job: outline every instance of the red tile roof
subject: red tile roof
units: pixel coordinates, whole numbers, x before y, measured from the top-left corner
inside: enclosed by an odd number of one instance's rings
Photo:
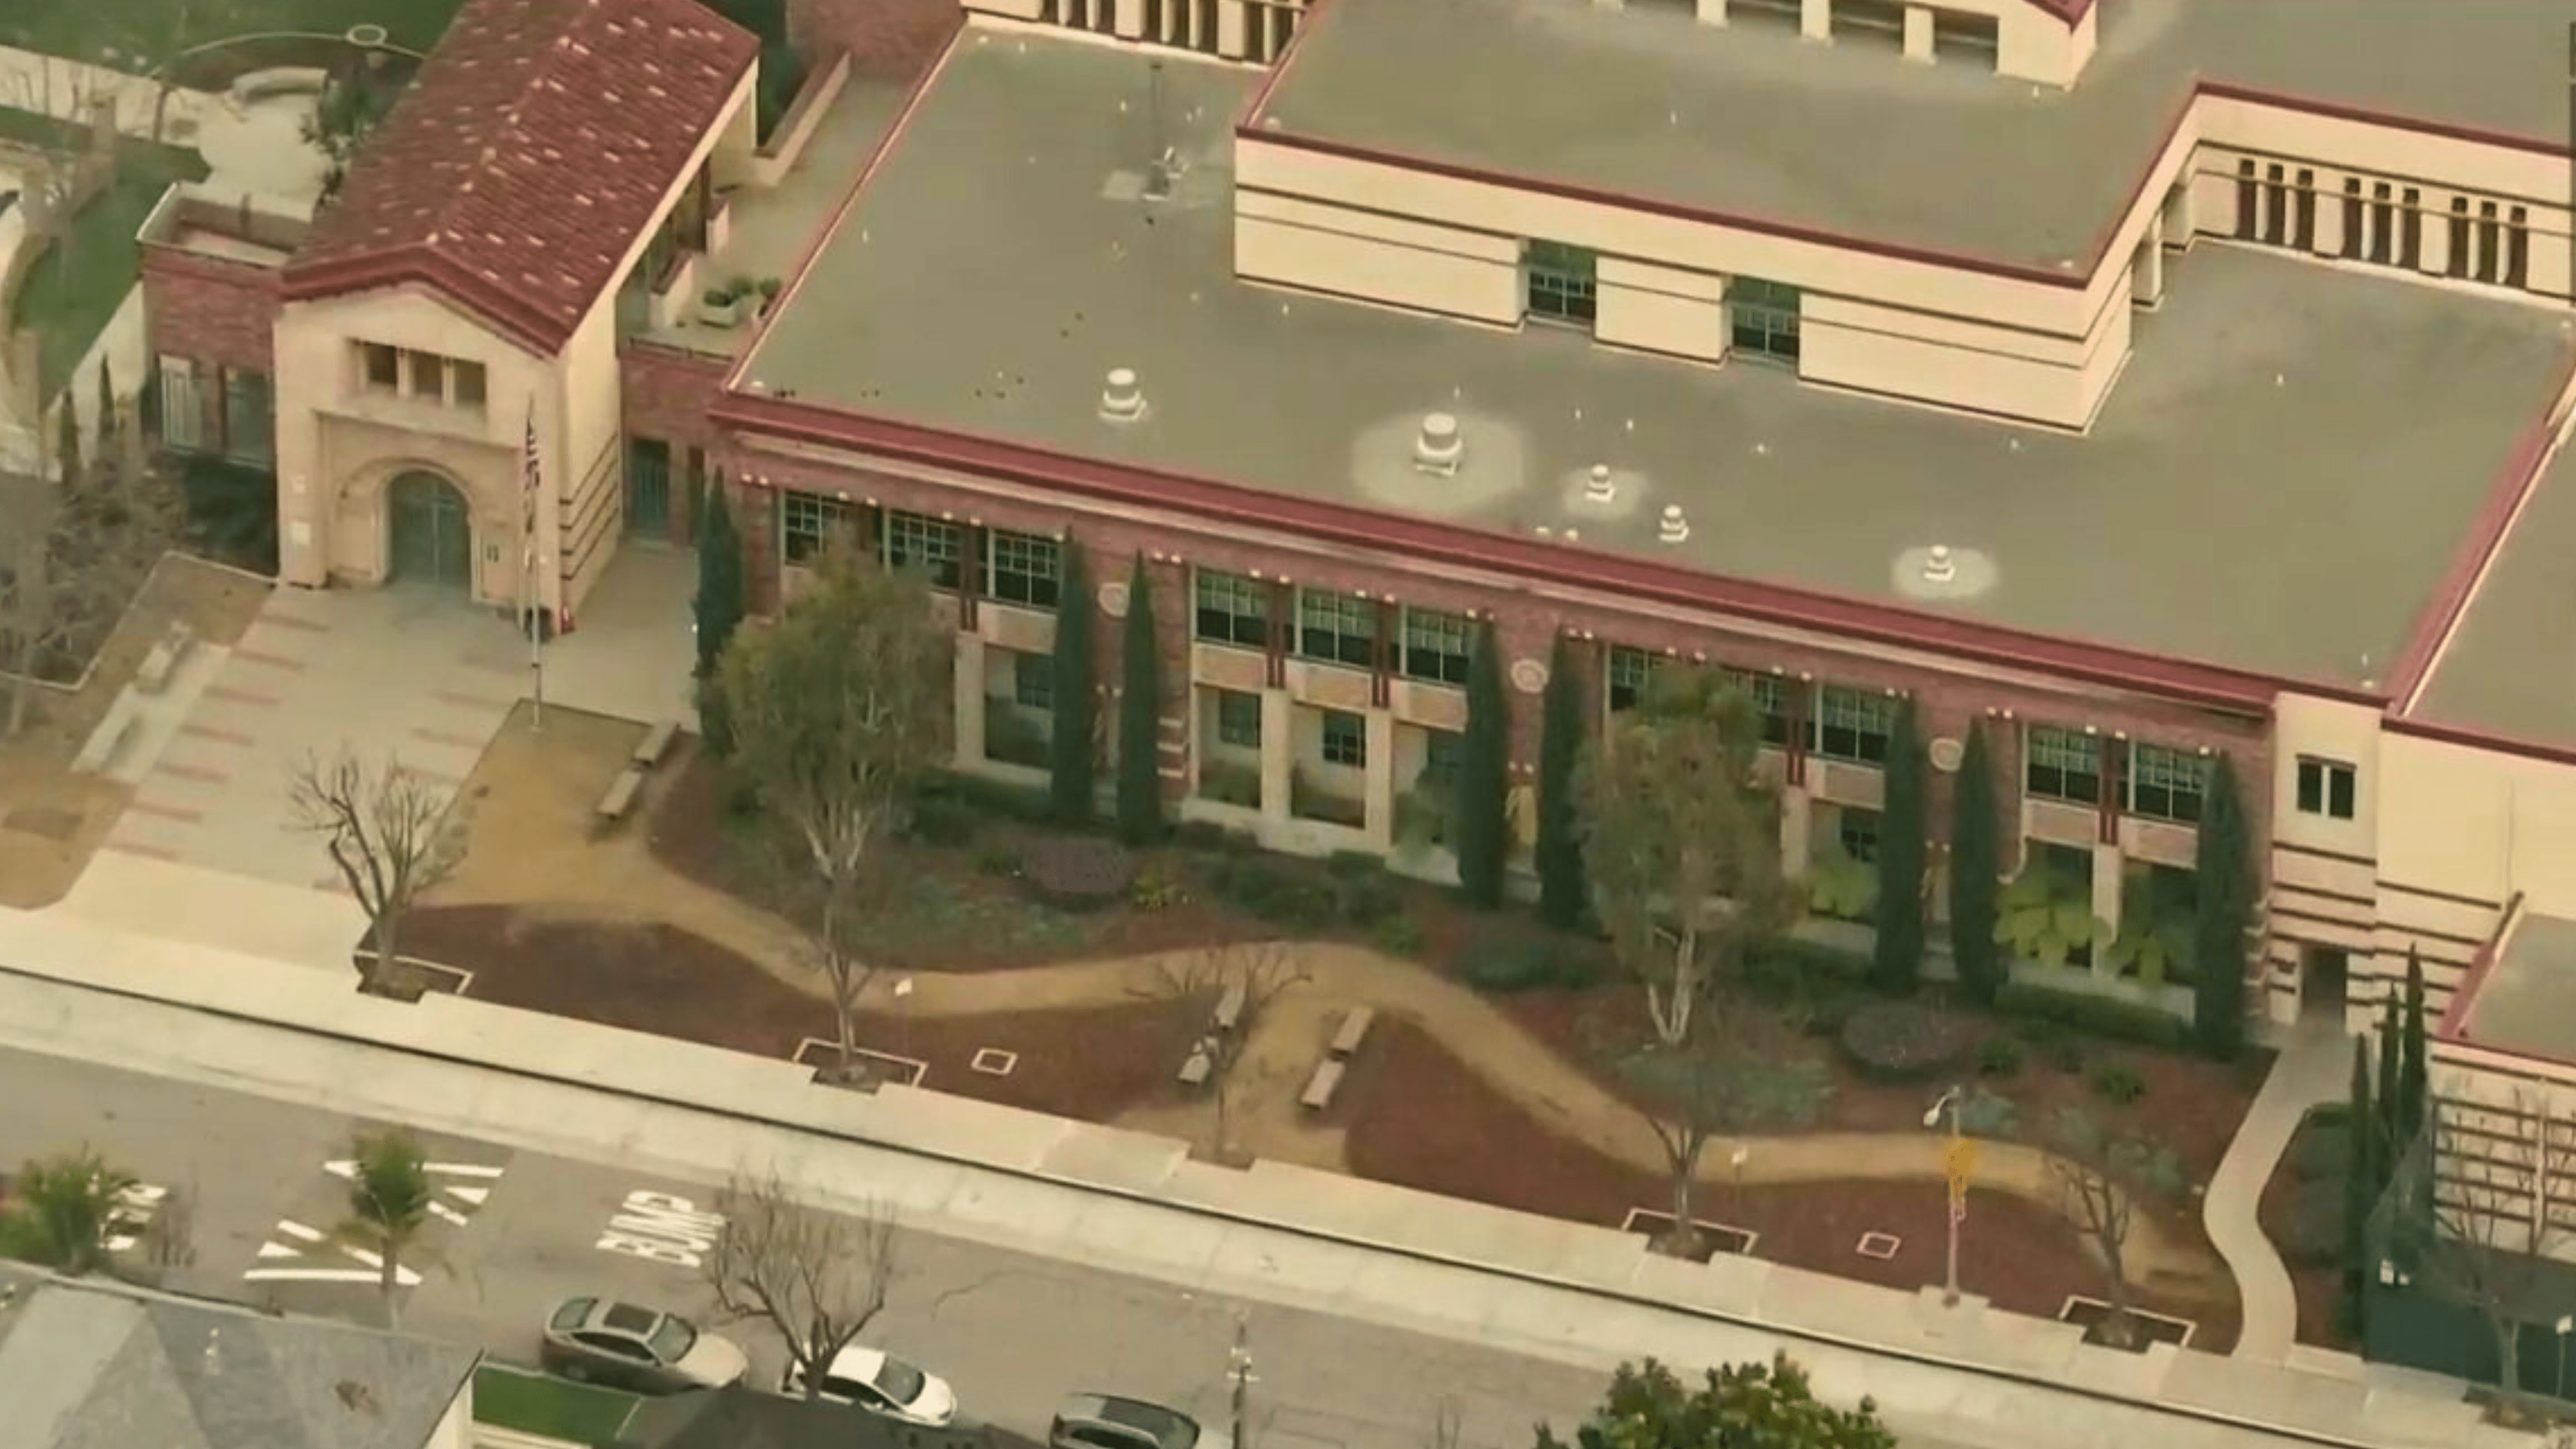
[[[287,298],[305,300],[406,283],[423,284],[544,355],[558,352],[605,289],[738,86],[759,50],[755,37],[692,0],[469,0],[366,149],[284,273]]]

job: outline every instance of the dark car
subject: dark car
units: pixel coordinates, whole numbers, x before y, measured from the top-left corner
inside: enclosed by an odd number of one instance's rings
[[[574,1298],[559,1306],[545,1324],[539,1359],[547,1370],[573,1380],[600,1383],[647,1394],[664,1394],[702,1388],[721,1388],[742,1378],[748,1362],[741,1348],[667,1312],[604,1299]]]
[[[1231,1449],[1225,1436],[1206,1432],[1196,1420],[1178,1411],[1149,1402],[1105,1394],[1085,1392],[1069,1395],[1061,1402],[1049,1427],[1049,1449]]]

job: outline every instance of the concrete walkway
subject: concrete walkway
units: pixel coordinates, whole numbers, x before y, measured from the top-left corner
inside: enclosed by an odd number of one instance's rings
[[[2296,1343],[2298,1308],[2287,1266],[2257,1220],[2260,1196],[2309,1107],[2344,1096],[2349,1071],[2350,1039],[2337,1021],[2300,1022],[2286,1042],[2207,1189],[2203,1205],[2203,1228],[2236,1279],[2243,1319],[2235,1355],[2265,1363],[2286,1363]]]

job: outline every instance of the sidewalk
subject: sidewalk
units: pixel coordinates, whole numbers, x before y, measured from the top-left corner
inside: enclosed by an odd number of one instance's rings
[[[2351,1039],[2333,1025],[2302,1024],[2289,1035],[2206,1191],[2203,1204],[2203,1226],[2236,1280],[2243,1310],[2237,1357],[2275,1365],[2288,1361],[2295,1346],[2298,1308],[2288,1270],[2257,1219],[2260,1196],[2309,1107],[2342,1097]]]
[[[2073,1328],[1917,1298],[1747,1259],[1700,1265],[1646,1255],[1640,1239],[1267,1163],[1241,1172],[1189,1161],[1179,1143],[901,1088],[865,1097],[816,1087],[792,1065],[436,996],[411,1006],[360,996],[327,973],[158,940],[121,937],[59,916],[0,913],[0,1044],[399,1120],[583,1160],[623,1162],[703,1181],[769,1156],[823,1203],[884,1202],[922,1230],[1095,1262],[1206,1291],[1286,1303],[1597,1367],[1644,1354],[1710,1365],[1792,1351],[1831,1398],[1876,1397],[1901,1434],[1996,1449],[2153,1445],[2173,1449],[2338,1444],[2380,1449],[2505,1449],[2530,1440],[2478,1424],[2474,1408],[2356,1365],[2332,1373],[2160,1349],[2138,1356],[2079,1346]]]

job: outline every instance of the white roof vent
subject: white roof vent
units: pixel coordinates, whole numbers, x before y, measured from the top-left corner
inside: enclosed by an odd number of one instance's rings
[[[1414,447],[1414,464],[1417,470],[1447,476],[1455,476],[1463,459],[1464,446],[1458,419],[1450,413],[1436,412],[1426,415],[1422,420]]]
[[[1126,368],[1116,368],[1108,372],[1100,406],[1102,418],[1117,422],[1129,422],[1142,418],[1147,407],[1136,371]]]
[[[1925,581],[1938,584],[1952,583],[1958,578],[1959,568],[1950,548],[1946,546],[1933,546],[1928,551],[1922,567],[1922,574]]]
[[[1659,540],[1665,544],[1676,545],[1687,541],[1690,535],[1689,526],[1681,508],[1677,505],[1668,505],[1662,510],[1659,526]]]
[[[1595,464],[1589,470],[1584,483],[1584,495],[1587,500],[1598,503],[1606,503],[1614,501],[1617,495],[1617,487],[1610,468],[1607,464]]]

